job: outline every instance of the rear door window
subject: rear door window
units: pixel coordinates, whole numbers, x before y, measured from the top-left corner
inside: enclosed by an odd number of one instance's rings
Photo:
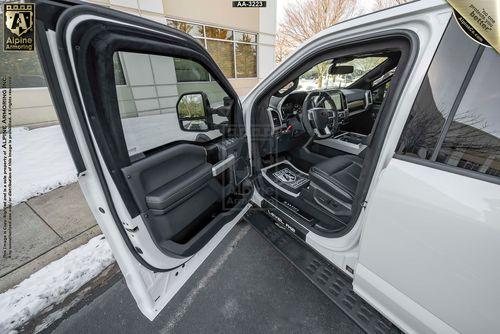
[[[500,56],[492,49],[488,47],[484,52],[450,125],[439,151],[436,161],[478,172],[496,176],[500,176]]]
[[[452,19],[442,40],[418,94],[398,144],[396,152],[397,156],[404,156],[415,162],[426,160],[438,168],[440,164],[448,165],[454,171],[466,170],[475,172],[469,176],[480,174],[500,177],[500,55],[491,48],[486,48],[469,39]],[[497,183],[498,179],[486,178]]]
[[[425,77],[411,111],[397,149],[397,153],[408,156],[425,159],[431,158],[446,120],[448,116],[474,56],[478,48],[478,44],[473,41],[462,32],[455,22],[451,21],[446,31]]]

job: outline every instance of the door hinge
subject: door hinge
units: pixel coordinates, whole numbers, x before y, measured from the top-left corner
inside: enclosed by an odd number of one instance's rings
[[[141,215],[139,215],[129,221],[122,221],[122,224],[128,232],[136,232],[138,229],[138,219],[141,219]]]
[[[368,202],[367,201],[363,201],[361,205],[362,209],[365,209],[367,205]]]

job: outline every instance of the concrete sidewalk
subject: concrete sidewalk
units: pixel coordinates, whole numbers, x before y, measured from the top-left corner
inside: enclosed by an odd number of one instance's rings
[[[0,258],[0,293],[5,291],[17,284],[51,262],[62,257],[71,250],[85,243],[91,238],[101,233],[85,200],[78,184],[74,183],[57,189],[12,207],[12,258]],[[0,209],[0,220],[3,226],[3,215]],[[0,246],[3,250],[4,241],[1,237]]]

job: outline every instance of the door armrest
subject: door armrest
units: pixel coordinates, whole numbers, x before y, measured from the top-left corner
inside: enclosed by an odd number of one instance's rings
[[[151,209],[164,210],[182,200],[184,200],[191,196],[208,183],[212,178],[212,165],[208,163],[194,169],[153,191],[146,195],[146,205]]]

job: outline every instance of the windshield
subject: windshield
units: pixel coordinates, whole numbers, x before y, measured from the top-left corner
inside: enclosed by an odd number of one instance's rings
[[[348,74],[328,74],[328,70],[332,63],[331,59],[315,66],[300,76],[297,90],[308,91],[318,89],[327,89],[325,88],[336,89],[346,87],[350,85],[387,59],[387,57],[365,57],[363,58],[358,58],[345,62],[336,63],[339,65],[346,65],[353,66],[353,72]]]

